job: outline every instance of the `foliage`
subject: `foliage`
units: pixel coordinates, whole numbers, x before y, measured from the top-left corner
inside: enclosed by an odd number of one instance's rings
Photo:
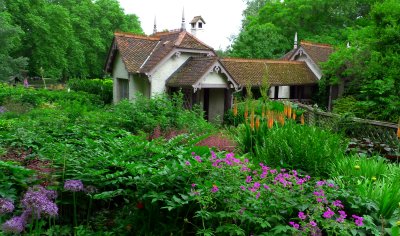
[[[114,31],[120,30],[143,34],[137,15],[125,15],[117,0],[100,0],[96,1],[86,0],[49,1],[41,0],[34,1],[10,0],[3,0],[6,13],[10,15],[11,20],[20,30],[23,34],[20,45],[10,45],[13,51],[12,57],[23,56],[29,59],[29,76],[39,76],[40,68],[44,68],[44,77],[60,78],[87,77],[100,77],[103,73],[102,68]]]
[[[20,70],[25,68],[27,65],[27,58],[21,57],[16,57],[12,55],[15,50],[15,48],[19,46],[20,40],[23,33],[20,27],[13,25],[11,21],[11,15],[8,13],[3,11],[3,9],[0,9],[0,45],[2,45],[0,48],[0,61],[2,62],[0,66],[0,81],[4,81],[8,79],[8,77],[20,73]],[[2,8],[1,4],[0,8]]]
[[[378,220],[382,218],[386,220],[395,219],[400,216],[399,208],[400,196],[400,188],[398,179],[400,171],[400,166],[397,164],[391,164],[381,157],[374,157],[370,158],[353,156],[351,157],[337,159],[332,166],[331,175],[339,183],[343,186],[347,186],[354,189],[358,195],[364,198],[374,200],[377,204],[378,211],[373,216]]]
[[[88,93],[93,94],[99,95],[104,103],[105,104],[111,104],[113,100],[113,83],[112,79],[72,79],[68,81],[68,87],[73,90],[76,91],[83,91]]]
[[[324,65],[324,72],[328,79],[329,85],[336,84],[341,80],[347,81],[344,93],[347,96],[352,96],[357,100],[356,105],[360,116],[370,119],[384,120],[396,122],[400,114],[400,98],[399,97],[400,85],[397,78],[399,73],[400,61],[398,56],[400,52],[400,47],[393,43],[399,40],[400,25],[397,19],[399,19],[400,5],[397,1],[387,0],[375,4],[367,18],[369,25],[364,27],[352,29],[349,38],[352,44],[350,48],[341,47],[331,56],[329,61]]]
[[[286,52],[292,48],[292,39],[297,31],[300,39],[332,44],[336,45],[345,42],[349,27],[356,27],[365,24],[365,16],[368,15],[371,5],[376,1],[372,0],[353,0],[349,1],[339,0],[320,0],[316,1],[302,0],[288,0],[284,1],[266,0],[252,0],[247,2],[247,7],[243,12],[244,18],[242,24],[242,30],[238,37],[233,41],[232,50],[232,55],[238,55],[243,48],[238,46],[246,42],[253,46],[260,45],[267,45],[265,38],[260,37],[256,34],[248,32],[254,32],[258,29],[267,27],[273,31],[266,34],[271,35],[274,43],[269,45],[274,46],[267,51],[274,51],[280,53],[270,54],[265,54],[269,59],[271,56],[276,58],[281,56],[282,52]],[[255,50],[250,54],[241,55],[248,57],[257,57],[257,55],[263,55],[260,50]]]
[[[139,131],[143,131],[149,133],[153,131],[156,127],[160,127],[163,130],[167,130],[171,128],[184,129],[190,131],[204,131],[211,130],[212,126],[203,119],[203,115],[201,109],[195,107],[193,111],[189,111],[183,108],[183,99],[182,94],[175,94],[171,99],[164,95],[161,95],[155,98],[149,99],[143,96],[138,95],[133,103],[127,100],[122,101],[112,108],[116,118],[115,122],[121,127],[134,133],[138,133]]]

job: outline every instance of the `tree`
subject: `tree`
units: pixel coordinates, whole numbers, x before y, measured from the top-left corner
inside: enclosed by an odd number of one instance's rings
[[[3,81],[7,80],[9,76],[19,74],[20,70],[25,68],[27,65],[27,58],[21,57],[16,58],[12,56],[14,50],[19,44],[21,36],[23,32],[20,28],[11,24],[11,19],[10,15],[6,12],[0,12],[0,62],[1,60],[0,67],[0,81],[3,80]]]
[[[398,43],[400,39],[400,3],[395,0],[386,0],[381,3],[377,3],[372,7],[369,17],[368,15],[369,24],[366,26],[357,30],[352,30],[349,38],[352,43],[351,48],[340,47],[331,57],[329,61],[324,65],[324,73],[329,84],[334,84],[345,77],[349,82],[345,89],[345,96],[353,96],[357,101],[357,106],[363,116],[367,118],[392,121],[395,123],[400,115],[400,47]]]
[[[279,57],[283,55],[285,51],[282,46],[287,45],[287,39],[281,34],[276,26],[270,23],[262,24],[252,24],[250,23],[241,33],[234,41],[230,55],[234,57],[255,58],[268,58]]]

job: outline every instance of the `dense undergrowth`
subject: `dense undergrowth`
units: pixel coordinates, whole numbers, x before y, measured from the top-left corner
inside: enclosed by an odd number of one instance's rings
[[[104,106],[99,97],[79,92],[35,90],[2,86],[0,90],[0,220],[3,236],[15,232],[30,235],[248,235],[388,235],[398,232],[400,194],[397,181],[400,171],[399,165],[377,158],[360,158],[356,156],[345,156],[342,138],[316,128],[301,125],[301,117],[286,116],[283,123],[279,112],[259,114],[259,119],[249,111],[247,123],[243,117],[238,128],[229,128],[239,144],[234,152],[216,151],[206,146],[212,146],[208,138],[217,144],[223,136],[209,136],[220,132],[204,120],[200,109],[189,111],[182,109],[182,99],[179,95],[172,98],[161,97],[150,100],[140,97],[136,103],[124,101],[114,106]],[[267,117],[274,114],[271,127]]]

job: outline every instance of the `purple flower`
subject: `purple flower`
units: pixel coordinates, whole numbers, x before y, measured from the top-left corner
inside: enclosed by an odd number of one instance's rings
[[[355,220],[355,224],[358,226],[363,226],[363,217],[358,216],[356,215],[352,215],[352,216]]]
[[[260,196],[260,192],[257,192],[256,197],[257,200]]]
[[[194,156],[196,155],[195,152],[192,152],[191,155]]]
[[[323,186],[325,183],[325,181],[318,181],[316,185],[319,186]]]
[[[14,210],[14,206],[12,202],[9,200],[4,198],[0,198],[0,215],[3,214],[10,213]]]
[[[307,216],[303,213],[305,212],[300,212],[299,211],[298,216],[301,220],[305,220]]]
[[[299,224],[296,223],[291,221],[291,222],[288,223],[294,228],[297,229],[299,229]]]
[[[192,188],[195,188],[196,186],[195,182],[194,184],[193,182],[191,185]]]
[[[344,208],[344,206],[343,206],[341,201],[339,200],[337,200],[335,201],[331,204],[339,208]]]
[[[191,165],[189,161],[185,161],[185,165],[190,166]]]
[[[195,158],[197,162],[202,162],[201,158],[202,157],[198,156],[193,157]]]
[[[247,176],[246,179],[246,183],[250,183],[252,181],[252,177],[251,176]]]
[[[47,190],[40,186],[35,186],[28,189],[21,201],[22,204],[26,210],[27,213],[34,213],[34,217],[39,218],[44,214],[50,216],[58,216],[58,209],[57,205],[53,202],[51,200],[55,199],[56,195],[54,191]]]
[[[22,217],[14,217],[9,220],[5,222],[2,226],[2,230],[6,233],[11,233],[18,234],[22,232],[24,230],[26,222]]]
[[[310,225],[314,227],[318,226],[316,225],[318,224],[314,221],[310,221]]]
[[[240,186],[240,187],[244,192],[246,189],[246,187],[244,186]]]
[[[64,185],[64,189],[67,190],[74,192],[78,192],[83,190],[84,188],[83,184],[81,180],[66,180]]]
[[[335,213],[329,208],[327,208],[327,211],[323,213],[323,217],[329,219],[327,218],[331,218]]]
[[[212,185],[214,186],[212,187],[211,192],[216,193],[216,192],[220,190],[219,189],[216,185]]]
[[[347,217],[347,213],[346,215],[345,211],[338,211],[340,215],[340,217],[335,220],[338,222],[343,223],[345,218]]]

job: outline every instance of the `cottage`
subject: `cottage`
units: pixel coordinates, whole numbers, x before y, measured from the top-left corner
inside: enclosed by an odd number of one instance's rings
[[[249,85],[253,88],[258,89],[266,78],[271,87],[269,96],[274,99],[290,99],[305,100],[310,99],[316,89],[318,81],[322,75],[319,65],[320,62],[326,61],[332,50],[331,46],[314,44],[307,42],[302,42],[297,48],[297,35],[295,41],[295,47],[280,60],[239,59],[235,58],[219,59],[212,48],[199,39],[194,35],[203,35],[205,22],[201,16],[197,16],[190,22],[192,34],[186,31],[184,15],[182,18],[182,25],[180,29],[164,32],[158,32],[155,22],[153,35],[148,36],[136,35],[128,33],[115,33],[112,45],[109,51],[105,67],[105,71],[111,74],[114,82],[113,93],[114,102],[126,99],[134,100],[138,93],[150,98],[164,93],[183,92],[186,107],[190,108],[195,104],[199,104],[203,107],[207,119],[211,121],[220,120],[226,110],[232,106],[232,94],[243,90],[244,87]]]

